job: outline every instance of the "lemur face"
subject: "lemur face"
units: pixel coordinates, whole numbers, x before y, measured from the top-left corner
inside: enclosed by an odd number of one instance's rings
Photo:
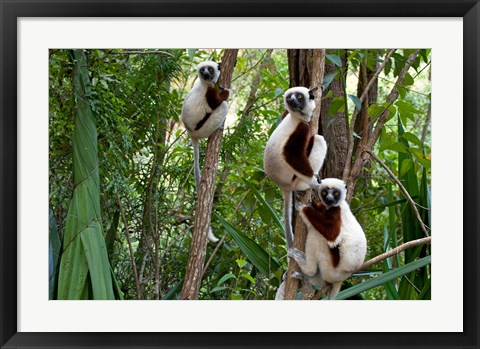
[[[322,202],[324,206],[328,209],[331,207],[336,207],[340,205],[345,199],[346,195],[346,186],[345,182],[339,179],[333,178],[325,178],[327,179],[322,179],[321,184],[319,188],[319,195]]]
[[[290,113],[302,119],[307,122],[310,121],[315,105],[313,90],[310,90],[305,87],[295,87],[291,88],[285,92],[284,97],[285,106]]]
[[[218,80],[220,75],[220,66],[218,63],[211,61],[207,61],[200,63],[197,67],[197,73],[199,77],[201,80],[206,82],[207,83],[215,84]]]

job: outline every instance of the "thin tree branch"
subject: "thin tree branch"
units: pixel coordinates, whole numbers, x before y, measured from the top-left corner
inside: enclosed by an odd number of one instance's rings
[[[420,224],[420,226],[424,232],[425,236],[430,236],[426,228],[430,229],[424,223],[421,218],[415,203],[411,197],[406,189],[399,180],[382,160],[371,151],[363,147],[361,148],[366,152],[382,166],[399,187],[402,192],[409,203],[414,212],[416,217]]]
[[[417,246],[431,243],[431,236],[419,239],[410,241],[399,246],[391,250],[377,256],[363,263],[360,267],[356,272],[364,270],[377,263],[395,255],[409,248]],[[315,296],[311,299],[318,300],[320,299],[330,290],[331,286],[329,285],[327,285],[315,293]]]
[[[344,181],[346,181],[350,175],[352,163],[352,159],[354,144],[354,130],[355,122],[359,112],[358,108],[355,108],[351,119],[348,137],[348,147],[345,167],[343,177]],[[383,62],[378,68],[372,77],[363,91],[360,97],[360,104],[362,104],[367,95],[369,90],[376,80],[390,58],[397,49],[392,49],[388,53]],[[347,98],[347,96],[344,97]]]
[[[423,238],[409,241],[391,250],[377,256],[363,263],[361,267],[356,272],[364,270],[377,263],[395,255],[406,249],[421,245],[427,244],[431,243],[431,236]]]

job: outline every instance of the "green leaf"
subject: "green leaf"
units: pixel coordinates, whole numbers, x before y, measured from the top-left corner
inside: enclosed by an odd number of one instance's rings
[[[402,136],[403,138],[411,143],[415,144],[421,147],[423,146],[418,137],[412,133],[408,132],[405,132]]]
[[[343,97],[335,97],[333,101],[331,102],[328,113],[329,115],[333,116],[337,111],[340,112],[344,111],[345,101]]]
[[[275,224],[283,233],[284,234],[285,233],[285,229],[279,218],[275,212],[272,208],[264,198],[260,192],[248,182],[245,181],[245,182],[251,191],[258,200],[262,206],[266,209],[266,211],[270,216]]]
[[[403,84],[405,86],[410,86],[414,84],[414,80],[412,76],[408,73],[406,73]]]
[[[256,284],[256,282],[253,278],[253,277],[248,274],[244,273],[240,275],[242,277],[248,280],[254,285]]]
[[[324,76],[323,85],[323,91],[326,91],[331,83],[336,77],[338,75],[338,71],[333,72],[329,73]],[[327,96],[323,97],[326,98]]]
[[[228,280],[232,278],[235,278],[236,280],[236,276],[234,274],[230,273],[228,273],[221,277],[219,281],[217,282],[217,286],[220,286],[221,285]]]
[[[193,60],[195,54],[197,50],[198,49],[188,49],[187,52],[188,50],[188,55],[191,61],[192,60]]]
[[[212,293],[219,292],[224,290],[229,289],[229,287],[223,286],[217,286],[213,288],[210,292]]]
[[[340,67],[342,67],[342,61],[340,57],[334,54],[326,54],[326,58],[337,66]]]
[[[75,64],[74,81],[74,87],[76,99],[76,108],[75,127],[73,137],[73,179],[75,187],[71,203],[68,212],[64,235],[63,254],[60,262],[59,281],[57,299],[81,299],[85,297],[93,299],[115,299],[114,285],[103,234],[100,211],[100,186],[97,147],[97,134],[94,116],[87,97],[90,92],[90,83],[85,53],[81,50],[72,50],[72,58]]]
[[[245,261],[247,260],[241,259],[237,259],[236,261],[237,265],[241,268],[244,268],[247,262]]]
[[[251,239],[244,234],[240,232],[219,215],[215,214],[216,218],[225,229],[229,235],[231,235],[239,247],[246,256],[255,267],[263,274],[268,277],[270,276],[270,273],[275,271],[281,267],[274,259],[269,256],[267,252]]]
[[[413,167],[413,161],[410,159],[406,159],[402,161],[401,165],[400,176],[402,177],[406,175],[409,170]]]
[[[345,299],[353,296],[368,290],[382,285],[388,282],[418,269],[422,268],[431,263],[431,256],[427,256],[423,258],[410,263],[385,273],[378,277],[361,283],[357,285],[340,292],[335,299],[338,300]]]
[[[357,110],[360,111],[362,106],[360,99],[356,96],[351,94],[348,94],[348,96],[353,102],[354,103]]]
[[[388,150],[393,150],[400,153],[405,153],[406,155],[407,151],[406,148],[404,144],[400,142],[393,142],[395,143],[388,144],[382,147],[384,149],[382,150],[390,149]]]
[[[231,295],[231,300],[242,300],[242,298],[241,294],[233,293]]]

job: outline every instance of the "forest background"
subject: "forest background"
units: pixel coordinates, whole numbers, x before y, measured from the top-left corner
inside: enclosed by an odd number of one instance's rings
[[[320,176],[344,178],[348,182],[350,207],[365,231],[368,243],[367,260],[382,255],[344,283],[344,289],[336,298],[389,299],[430,299],[430,141],[430,50],[387,49],[291,50],[273,49],[217,50],[106,50],[50,50],[49,140],[50,216],[50,299],[272,299],[288,266],[283,232],[281,192],[263,173],[263,147],[278,123],[284,110],[282,95],[290,86],[322,86],[323,93],[319,93],[314,128],[326,138],[330,150]],[[189,138],[179,120],[182,102],[194,82],[196,65],[203,60],[231,61],[229,71],[233,93],[221,143],[217,147],[219,158],[213,194],[213,213],[201,216],[211,222],[214,232],[222,241],[218,244],[198,244],[192,236],[203,236],[195,224],[196,196],[193,174],[193,156]],[[189,255],[204,253],[195,297],[187,296],[185,280],[191,281]],[[321,298],[322,292],[308,295],[297,292],[294,284],[293,298]],[[203,158],[211,159],[206,140],[201,143]],[[406,250],[387,256],[382,254],[400,246]],[[301,222],[296,221],[296,233],[301,230]]]

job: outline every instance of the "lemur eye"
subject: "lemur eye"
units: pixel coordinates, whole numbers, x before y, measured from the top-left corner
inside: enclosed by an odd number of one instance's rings
[[[335,197],[338,197],[339,196],[339,192],[337,191],[335,191],[334,194]]]
[[[213,73],[213,68],[212,67],[208,67],[210,68],[208,69],[210,73]]]
[[[203,73],[204,72],[204,68],[201,68],[200,71],[200,73]]]
[[[322,196],[326,196],[327,194],[327,192],[326,191],[322,191],[321,194]]]
[[[303,95],[301,94],[297,94],[297,99],[302,99],[303,97]]]

